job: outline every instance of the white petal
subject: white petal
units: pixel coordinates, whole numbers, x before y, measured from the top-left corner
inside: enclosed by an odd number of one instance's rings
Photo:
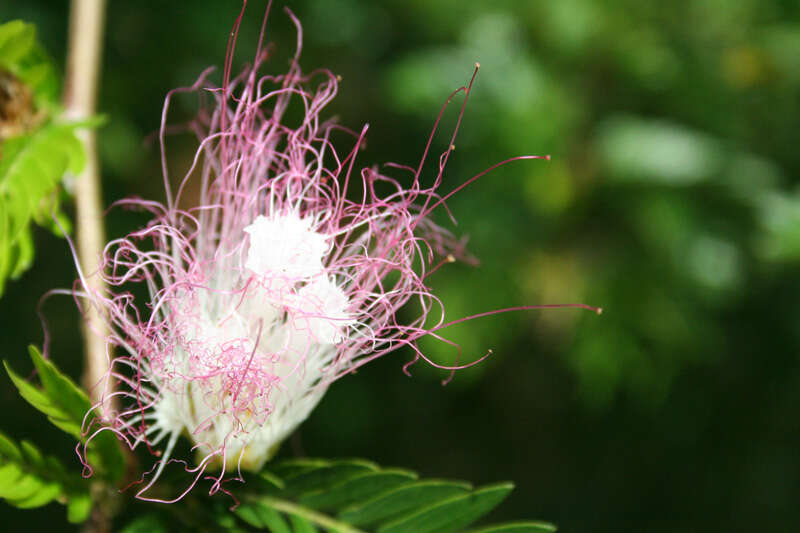
[[[321,273],[323,268],[322,260],[329,250],[328,237],[311,229],[314,220],[310,218],[302,219],[292,213],[271,218],[260,215],[244,231],[249,234],[250,245],[245,267],[261,276],[282,276],[290,278],[307,278]]]
[[[342,290],[326,276],[313,279],[299,290],[297,299],[300,312],[305,315],[297,319],[297,328],[302,329],[307,328],[314,339],[320,343],[336,344],[344,340],[343,329],[353,322],[347,311],[350,302]]]

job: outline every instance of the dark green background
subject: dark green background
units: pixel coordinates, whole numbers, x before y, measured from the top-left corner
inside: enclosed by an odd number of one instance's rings
[[[312,0],[288,3],[305,24],[304,68],[327,67],[343,76],[340,95],[329,111],[350,127],[372,126],[361,163],[416,163],[438,109],[451,90],[467,81],[476,60],[482,67],[445,180],[446,191],[498,160],[521,154],[552,154],[553,162],[517,162],[490,174],[455,197],[450,205],[481,264],[477,269],[456,264],[437,275],[434,284],[453,318],[505,306],[579,301],[605,307],[605,315],[563,310],[505,315],[454,328],[450,336],[476,357],[493,348],[493,357],[441,388],[441,374],[417,364],[410,380],[399,370],[411,354],[399,351],[335,385],[283,454],[300,448],[310,455],[364,457],[417,470],[427,476],[466,478],[476,483],[513,479],[519,488],[493,518],[538,518],[556,522],[563,531],[784,531],[800,524],[797,500],[800,490],[800,217],[798,127],[800,123],[800,4],[789,0],[562,1]],[[131,194],[163,200],[156,148],[145,139],[157,129],[165,91],[191,82],[206,65],[222,65],[227,37],[240,3],[236,0],[109,2],[100,107],[110,120],[99,133],[106,204]],[[26,371],[25,345],[43,340],[35,306],[47,288],[70,286],[75,274],[66,243],[39,231],[36,265],[0,300],[0,356]],[[70,443],[22,402],[6,379],[2,386],[2,432],[37,441],[46,450],[75,462]],[[13,0],[0,5],[0,20],[22,18],[38,25],[42,42],[63,66],[68,3],[49,0]],[[81,372],[75,305],[65,297],[46,303],[55,360],[75,377]],[[8,531],[60,529],[65,511],[55,504],[34,513],[3,507],[1,520]],[[268,30],[277,58],[267,69],[283,70],[295,40],[287,17],[276,8]],[[253,54],[264,3],[251,1],[236,52],[240,65]],[[106,218],[112,237],[136,228],[142,217],[116,210]],[[189,138],[170,139],[172,168],[184,169],[194,150]],[[431,342],[428,352],[445,363],[453,354]],[[177,104],[175,119],[191,116],[191,99]],[[448,135],[436,136],[437,154],[447,146]],[[454,125],[455,112],[445,116],[445,133]]]

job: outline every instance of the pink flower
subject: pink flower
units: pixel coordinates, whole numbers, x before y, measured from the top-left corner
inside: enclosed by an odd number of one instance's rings
[[[111,372],[116,381],[119,410],[106,416],[110,427],[133,448],[143,444],[160,458],[138,496],[142,498],[170,461],[179,435],[186,434],[193,442],[198,466],[185,468],[198,480],[211,465],[221,468],[211,492],[218,490],[227,470],[259,469],[289,434],[304,421],[334,381],[370,361],[406,345],[416,352],[410,364],[421,358],[438,367],[453,370],[467,366],[443,367],[425,358],[415,341],[447,326],[442,305],[426,284],[426,278],[441,265],[464,255],[463,244],[429,217],[449,196],[492,169],[479,173],[445,196],[437,192],[452,148],[439,157],[436,175],[424,180],[421,172],[431,144],[430,138],[418,167],[389,166],[409,175],[394,179],[369,166],[356,172],[356,159],[368,128],[356,134],[320,117],[337,92],[337,78],[326,69],[303,74],[298,63],[302,35],[299,23],[289,12],[298,29],[298,50],[286,74],[260,76],[257,72],[268,54],[260,46],[253,66],[234,79],[229,79],[232,45],[226,61],[225,82],[221,88],[209,84],[205,74],[188,90],[211,95],[215,105],[192,125],[200,142],[195,158],[173,197],[163,154],[167,204],[131,199],[119,203],[149,210],[154,218],[145,228],[107,244],[104,275],[114,289],[110,294],[88,294],[114,328],[108,341],[117,354]],[[199,198],[190,209],[179,209],[191,180],[200,180]],[[131,284],[144,284],[150,295],[144,303],[125,290]],[[287,109],[300,106],[305,112],[300,124],[288,125]],[[342,156],[334,146],[345,135],[355,138],[354,146]],[[409,324],[398,321],[399,310],[415,309],[415,318]],[[163,151],[169,95],[165,104],[161,135]],[[475,75],[468,85],[451,94],[463,92],[465,105]]]

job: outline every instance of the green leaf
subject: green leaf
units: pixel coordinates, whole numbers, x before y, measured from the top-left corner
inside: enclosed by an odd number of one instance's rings
[[[469,493],[471,486],[467,483],[452,481],[429,480],[404,485],[377,495],[359,505],[352,506],[341,513],[340,518],[357,525],[371,525],[397,516],[412,509],[421,507],[429,503]]]
[[[90,515],[92,507],[92,501],[88,492],[70,495],[67,505],[67,517],[69,522],[74,524],[84,522]]]
[[[0,25],[0,69],[7,70],[16,76],[32,90],[37,108],[55,110],[58,101],[59,85],[54,63],[36,39],[36,30],[35,25],[16,20]]]
[[[38,372],[45,393],[59,408],[64,414],[65,418],[78,428],[78,432],[75,436],[80,437],[80,429],[84,416],[91,407],[91,403],[87,395],[74,383],[66,376],[61,373],[50,360],[45,360],[35,346],[29,346],[29,354],[34,365]]]
[[[310,459],[296,459],[279,462],[260,474],[259,483],[249,485],[242,504],[235,510],[235,516],[250,526],[275,533],[306,532],[323,530],[344,533],[362,533],[369,531],[397,533],[462,531],[494,509],[513,489],[513,483],[500,483],[475,489],[468,483],[444,480],[419,480],[415,473],[399,469],[383,469],[371,462],[357,459],[338,460]],[[474,531],[482,533],[542,533],[556,531],[553,525],[543,522],[529,521],[482,527]]]
[[[316,492],[324,491],[333,486],[363,474],[377,471],[377,466],[370,462],[357,460],[347,460],[313,469],[300,472],[295,475],[284,478],[286,484],[284,490],[285,494],[296,495],[312,491]]]
[[[69,474],[57,459],[44,455],[32,444],[24,440],[18,445],[0,432],[0,496],[13,506],[24,509],[37,508],[56,500],[68,505],[68,518],[73,524],[87,519],[91,506],[88,483],[76,472]]]
[[[61,180],[67,170],[77,174],[85,165],[85,156],[82,145],[75,134],[76,125],[50,123],[29,134],[8,139],[0,147],[2,154],[0,158],[0,297],[6,278],[16,278],[30,266],[33,256],[33,242],[30,227],[31,221],[55,229],[52,220],[52,215],[63,220],[64,216],[58,208],[58,191]]]
[[[294,533],[318,533],[317,528],[310,522],[301,516],[294,514],[290,514],[290,517],[292,525],[292,529]]]
[[[492,526],[473,530],[469,533],[552,533],[557,530],[556,526],[547,522],[535,521],[529,521],[525,522],[517,522]]]
[[[119,533],[166,533],[169,531],[163,521],[158,515],[152,514],[147,514],[136,519],[123,528]]]
[[[267,487],[272,490],[276,489],[281,490],[285,488],[285,484],[283,480],[275,475],[267,471],[263,471],[259,473],[260,481]]]
[[[299,459],[292,459],[283,461],[272,467],[272,473],[280,479],[288,479],[306,472],[312,471],[319,468],[327,468],[332,462],[324,459],[304,458]]]
[[[321,490],[302,497],[300,502],[312,508],[319,509],[336,509],[365,500],[375,494],[383,493],[404,483],[416,479],[416,473],[396,469],[379,472],[367,472],[339,483],[327,490]]]
[[[35,44],[35,27],[31,24],[26,23],[20,20],[16,20],[0,25],[0,66],[10,70],[27,55],[32,51]]]
[[[277,511],[261,503],[256,502],[252,504],[245,504],[238,507],[235,512],[244,521],[250,525],[258,528],[270,530],[273,533],[291,533],[291,529],[281,514]]]
[[[35,26],[18,20],[0,25],[0,73],[10,72],[14,79],[32,92],[34,106],[23,114],[28,117],[20,123],[20,134],[4,140],[0,138],[0,297],[7,279],[16,279],[30,267],[33,261],[34,251],[31,223],[35,222],[50,229],[60,236],[62,232],[54,218],[69,232],[69,224],[59,205],[60,183],[66,171],[77,173],[83,168],[85,156],[82,144],[75,135],[75,129],[96,126],[103,119],[94,117],[81,123],[63,123],[54,118],[60,114],[58,80],[53,62],[37,41]]]
[[[20,377],[4,362],[8,374],[24,399],[37,409],[45,414],[55,426],[85,443],[88,435],[94,432],[84,432],[83,428],[97,429],[98,420],[86,393],[67,377],[59,371],[51,361],[44,359],[36,347],[30,345],[29,354],[37,371],[43,388],[38,388]],[[118,481],[125,472],[125,458],[116,437],[109,431],[102,431],[93,436],[88,448],[89,462],[100,470],[101,475],[113,481]]]
[[[472,523],[490,511],[509,495],[513,488],[513,483],[503,483],[478,489],[470,493],[451,498],[424,508],[412,514],[399,518],[394,521],[379,528],[378,531],[386,533],[422,533],[432,531],[455,531]]]
[[[11,369],[4,360],[5,368],[10,378],[24,399],[35,408],[44,413],[55,426],[76,438],[80,438],[81,434],[80,425],[71,420],[58,405],[54,404],[49,397],[38,388],[29,383]]]

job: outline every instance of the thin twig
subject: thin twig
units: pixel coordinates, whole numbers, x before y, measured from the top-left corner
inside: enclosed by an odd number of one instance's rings
[[[67,68],[65,80],[64,101],[66,117],[75,120],[83,120],[95,114],[102,44],[106,0],[72,0],[70,18]],[[83,129],[77,133],[84,145],[87,158],[85,170],[77,177],[75,190],[76,204],[77,248],[80,262],[93,292],[105,290],[100,276],[91,276],[98,270],[105,238],[101,206],[101,190],[95,132],[91,129]],[[93,305],[87,305],[85,320],[82,325],[83,330],[85,358],[84,383],[91,394],[94,403],[111,393],[107,382],[109,363],[105,348],[106,327]]]
[[[106,4],[105,0],[72,0],[71,5],[64,94],[65,117],[72,120],[84,120],[95,114],[100,63],[103,46],[103,32]],[[100,276],[92,275],[98,271],[105,238],[101,206],[101,190],[95,132],[91,129],[83,129],[77,133],[84,146],[86,155],[86,166],[77,178],[75,190],[76,205],[77,248],[81,268],[86,274],[90,292],[103,292],[105,288]],[[95,307],[90,304],[85,307],[86,315],[82,325],[85,362],[83,381],[94,403],[100,402],[105,398],[113,397],[109,377],[109,361],[105,348],[106,326]],[[105,533],[111,531],[111,507],[101,498],[94,507],[91,517],[84,525],[83,531],[89,533]],[[107,404],[103,408],[108,409],[113,407]]]

